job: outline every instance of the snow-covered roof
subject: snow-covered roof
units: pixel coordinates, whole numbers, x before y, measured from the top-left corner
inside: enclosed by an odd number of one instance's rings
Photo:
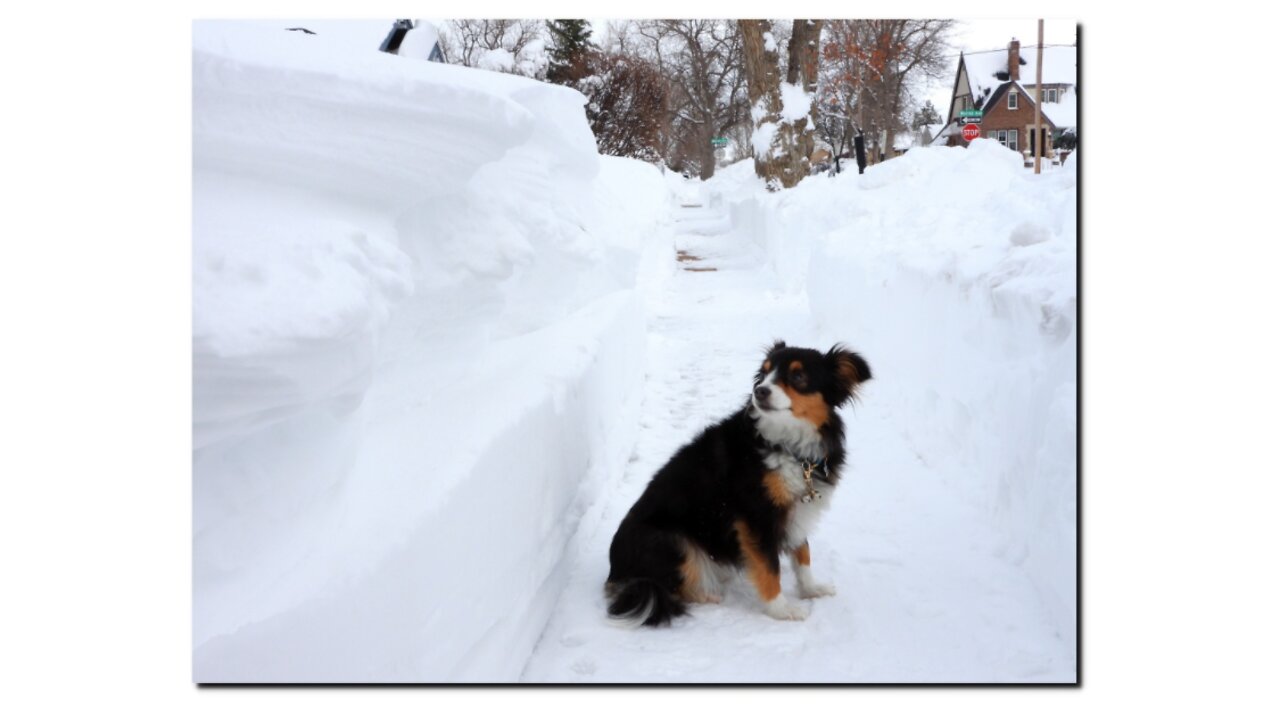
[[[968,79],[970,92],[976,105],[980,99],[985,101],[995,89],[1008,81],[1008,48],[999,50],[963,54],[962,58]],[[1077,81],[1077,49],[1073,47],[1045,47],[1042,80],[1043,84],[1064,84],[1075,85]],[[1034,85],[1036,76],[1036,50],[1034,44],[1020,47],[1019,82],[1023,85]],[[1006,74],[1003,80],[997,74]]]
[[[1056,127],[1060,129],[1077,127],[1077,97],[1075,88],[1071,87],[1064,92],[1058,94],[1058,102],[1042,102],[1041,106],[1044,116]]]
[[[403,57],[439,61],[443,61],[438,44],[439,34],[436,26],[432,23],[417,19],[415,26],[408,30],[400,45],[398,54]]]
[[[932,123],[923,125],[922,129],[926,132],[931,142],[936,139],[943,128],[948,125],[944,123]]]

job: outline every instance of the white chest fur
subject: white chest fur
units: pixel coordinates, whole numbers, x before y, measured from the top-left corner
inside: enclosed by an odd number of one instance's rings
[[[785,529],[785,548],[792,549],[798,547],[805,543],[821,515],[829,506],[834,490],[834,486],[819,479],[812,479],[812,486],[819,495],[806,502],[802,498],[808,494],[808,487],[805,483],[802,464],[789,454],[774,452],[764,457],[765,466],[770,470],[778,472],[784,485],[794,498]]]

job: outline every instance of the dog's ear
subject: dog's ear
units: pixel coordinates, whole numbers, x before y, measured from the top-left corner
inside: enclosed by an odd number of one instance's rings
[[[858,385],[873,378],[868,364],[861,356],[838,343],[827,353],[826,358],[836,377],[839,389],[839,397],[838,404],[843,404],[855,395]]]
[[[772,345],[765,349],[766,356],[771,355],[775,352],[786,347],[787,347],[784,341],[780,340],[776,340]]]

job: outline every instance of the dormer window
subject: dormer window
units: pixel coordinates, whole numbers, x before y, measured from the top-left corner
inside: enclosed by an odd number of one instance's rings
[[[1017,90],[1011,87],[1008,94],[1008,109],[1015,110],[1019,107],[1017,102],[1018,96]]]
[[[1042,91],[1042,101],[1048,103],[1058,103],[1059,91],[1057,88],[1047,88]]]

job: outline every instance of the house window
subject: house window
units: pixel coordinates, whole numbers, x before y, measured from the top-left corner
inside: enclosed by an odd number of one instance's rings
[[[1058,94],[1059,90],[1056,88],[1047,88],[1042,91],[1042,101],[1048,103],[1057,103],[1059,95]]]
[[[1018,101],[1017,103],[1018,96],[1017,91],[1011,87],[1008,94],[1008,109],[1014,110],[1018,108]]]
[[[1017,149],[1017,144],[1018,130],[991,130],[987,132],[987,137],[998,142],[1003,146],[1015,150]]]

